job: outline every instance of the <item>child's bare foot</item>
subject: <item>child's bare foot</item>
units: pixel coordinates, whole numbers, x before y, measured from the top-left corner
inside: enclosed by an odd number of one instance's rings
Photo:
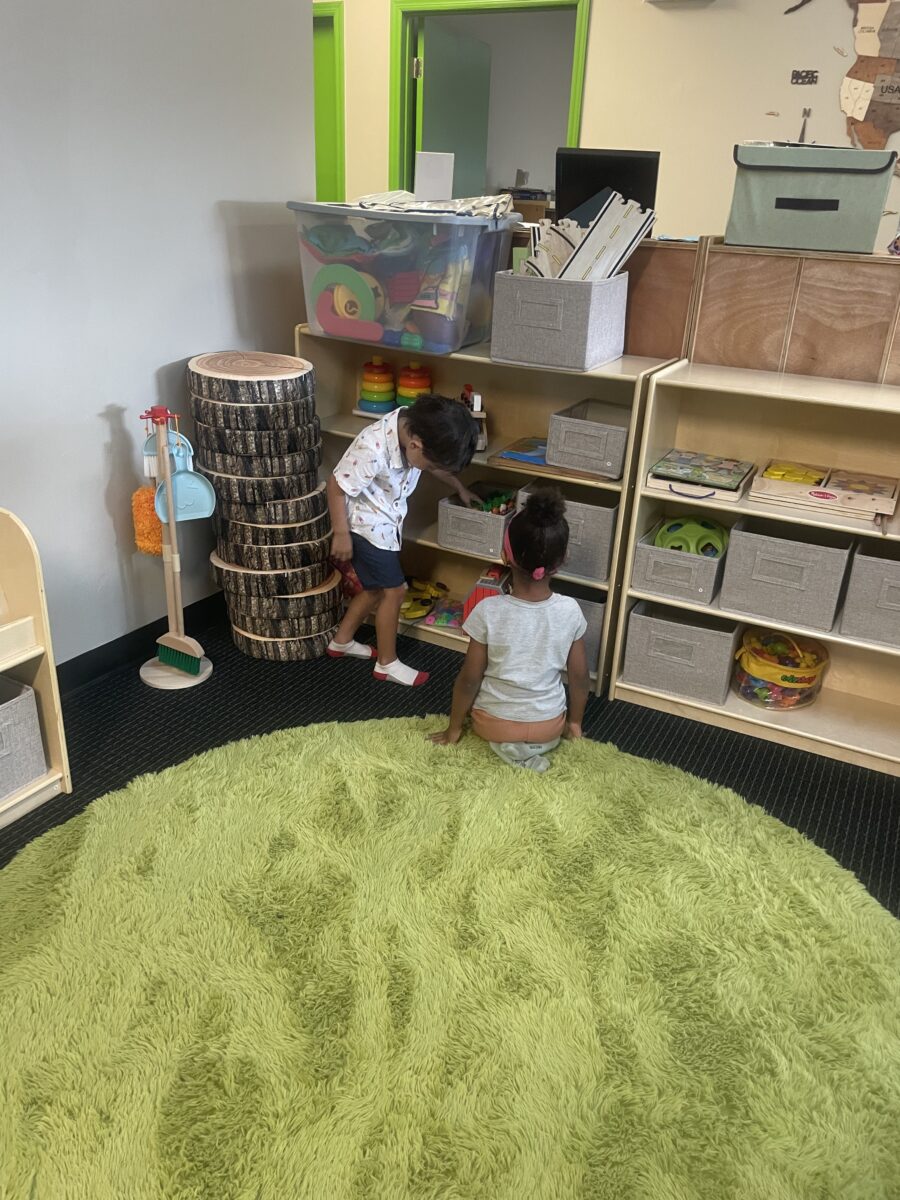
[[[384,664],[379,660],[373,672],[374,678],[384,681],[392,681],[407,686],[420,686],[429,680],[429,673],[416,670],[402,663],[399,659],[395,659],[392,663]]]

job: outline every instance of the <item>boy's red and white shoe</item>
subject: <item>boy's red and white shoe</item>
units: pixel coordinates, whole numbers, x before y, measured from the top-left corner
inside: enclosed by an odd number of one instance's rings
[[[351,657],[369,660],[377,657],[377,648],[352,640],[344,645],[332,640],[325,651],[328,656],[337,658],[344,657]]]
[[[402,663],[398,658],[386,665],[378,662],[373,672],[374,678],[383,681],[392,681],[405,686],[415,687],[420,686],[427,682],[430,676],[428,672],[418,671]]]

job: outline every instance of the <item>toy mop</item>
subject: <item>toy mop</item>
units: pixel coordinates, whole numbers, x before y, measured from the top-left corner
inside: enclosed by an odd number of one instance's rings
[[[155,438],[148,437],[144,450],[145,473],[158,479],[156,489],[142,488],[133,498],[133,507],[138,548],[154,554],[159,544],[163,561],[166,588],[168,631],[157,640],[159,654],[141,667],[141,678],[149,686],[162,689],[181,689],[201,683],[211,675],[212,665],[199,642],[185,635],[177,527],[178,521],[203,518],[212,515],[216,497],[207,480],[192,471],[193,454],[190,444],[177,429],[177,417],[164,406],[153,406],[141,416],[154,426]],[[148,502],[151,490],[153,495],[152,513]],[[152,519],[154,514],[160,525],[156,528]],[[170,421],[176,422],[174,432],[169,427]]]

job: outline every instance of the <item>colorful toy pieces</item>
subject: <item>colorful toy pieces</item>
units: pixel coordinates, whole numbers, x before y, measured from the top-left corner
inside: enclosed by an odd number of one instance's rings
[[[794,638],[787,634],[771,630],[749,629],[744,632],[734,679],[734,689],[742,699],[763,707],[780,710],[802,707],[813,703],[820,691],[829,660],[828,651],[819,643],[807,638]]]
[[[372,360],[364,364],[362,382],[357,410],[362,415],[384,416],[396,408],[396,394],[393,370],[380,356],[373,356]]]
[[[414,403],[419,396],[429,394],[432,389],[432,377],[430,371],[418,362],[410,362],[407,366],[401,369],[398,380],[397,395],[397,405],[408,406]]]
[[[711,558],[719,558],[724,554],[728,544],[728,531],[717,523],[696,515],[684,517],[670,519],[663,522],[656,534],[655,545],[660,548],[696,554]]]

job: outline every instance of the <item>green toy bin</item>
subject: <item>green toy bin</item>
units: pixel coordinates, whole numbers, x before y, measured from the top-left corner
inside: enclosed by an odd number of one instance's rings
[[[742,144],[734,147],[734,159],[737,169],[732,206],[725,237],[726,244],[790,249],[872,253],[892,179],[896,152],[801,144]]]

